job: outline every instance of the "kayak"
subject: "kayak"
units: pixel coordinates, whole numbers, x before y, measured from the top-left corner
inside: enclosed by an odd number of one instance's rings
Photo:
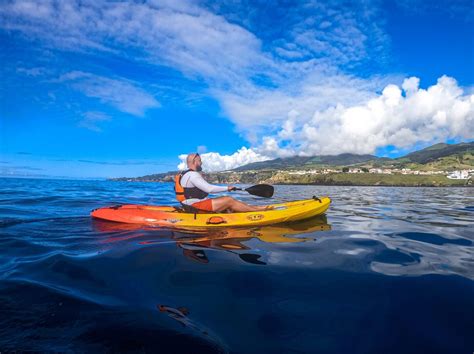
[[[309,199],[276,204],[270,205],[271,209],[263,211],[231,213],[199,213],[185,212],[181,207],[165,206],[154,206],[129,204],[106,207],[96,209],[91,212],[92,217],[105,220],[123,223],[137,224],[176,228],[204,228],[227,227],[241,227],[276,224],[296,221],[308,219],[324,213],[329,207],[331,201],[329,197],[324,197],[318,198],[314,197]]]

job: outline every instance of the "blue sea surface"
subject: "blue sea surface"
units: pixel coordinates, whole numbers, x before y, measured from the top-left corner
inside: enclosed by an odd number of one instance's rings
[[[98,207],[125,203],[163,205],[175,205],[172,184],[0,178],[0,352],[16,351],[93,352],[232,353],[473,353],[474,346],[474,188],[400,188],[378,187],[275,186],[276,193],[271,201],[241,193],[237,196],[246,202],[262,204],[328,195],[334,200],[326,215],[300,223],[247,229],[227,229],[197,233],[113,223],[91,219],[89,212]]]

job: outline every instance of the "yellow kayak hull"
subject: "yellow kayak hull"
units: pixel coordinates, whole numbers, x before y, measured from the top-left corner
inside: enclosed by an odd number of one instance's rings
[[[192,213],[184,212],[178,208],[166,206],[128,205],[123,205],[101,208],[95,210],[91,212],[91,216],[100,219],[118,222],[136,224],[150,225],[175,228],[206,228],[229,227],[245,227],[263,225],[271,225],[308,219],[326,212],[330,205],[331,201],[329,197],[322,197],[276,204],[271,205],[273,209],[255,212],[229,213]]]

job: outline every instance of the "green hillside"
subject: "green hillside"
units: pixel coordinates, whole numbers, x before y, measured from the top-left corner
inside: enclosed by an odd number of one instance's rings
[[[320,167],[341,166],[358,164],[370,161],[386,160],[383,158],[379,158],[372,155],[361,155],[346,153],[345,154],[333,155],[327,155],[304,157],[299,156],[286,158],[279,158],[272,160],[265,161],[248,164],[234,169],[236,171],[260,170],[283,169],[307,168]]]
[[[289,175],[284,172],[277,172],[271,178],[256,180],[250,183],[290,184],[333,185],[375,186],[435,186],[439,187],[456,186],[463,186],[467,185],[467,180],[455,180],[449,179],[445,176],[441,175],[434,175],[430,176],[422,175],[408,175],[394,174],[390,175],[367,173],[356,174],[344,173],[334,173],[323,175],[320,174],[314,175],[309,174],[305,175]]]
[[[459,156],[462,158],[463,155],[467,153],[474,153],[474,142],[469,143],[463,143],[451,145],[445,144],[436,144],[432,146],[409,154],[403,157],[402,159],[407,159],[412,162],[423,164],[436,161],[438,159],[454,156]]]
[[[321,168],[334,168],[338,169],[349,166],[355,167],[374,168],[409,168],[413,170],[427,171],[436,170],[448,171],[474,168],[474,161],[472,157],[474,154],[474,142],[449,145],[449,144],[440,143],[395,159],[383,157],[382,158],[371,155],[358,155],[349,153],[337,155],[326,155],[307,157],[299,157],[281,158],[249,164],[235,169],[234,171],[265,170],[285,170]]]

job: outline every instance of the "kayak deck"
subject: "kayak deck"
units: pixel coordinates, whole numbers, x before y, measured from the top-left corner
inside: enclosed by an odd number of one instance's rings
[[[318,198],[314,197],[311,199],[282,203],[271,205],[272,209],[263,211],[232,213],[195,213],[183,212],[180,208],[169,206],[154,206],[130,204],[101,208],[91,211],[91,217],[117,222],[150,225],[179,228],[194,227],[214,228],[215,227],[235,227],[244,226],[265,225],[302,220],[323,214],[329,207],[331,201],[329,197],[324,197]]]

